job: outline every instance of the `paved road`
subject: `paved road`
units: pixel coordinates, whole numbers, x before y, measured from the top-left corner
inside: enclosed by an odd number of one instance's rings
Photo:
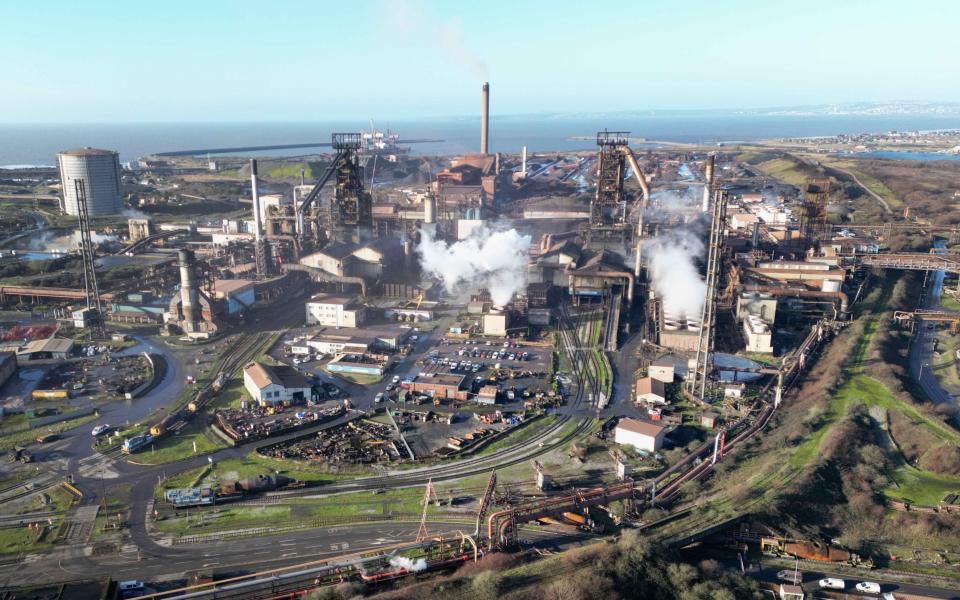
[[[951,403],[955,400],[942,386],[936,376],[932,364],[932,355],[935,342],[935,325],[922,322],[916,324],[916,330],[910,350],[910,372],[919,383],[928,397],[936,404]],[[941,271],[933,271],[928,274],[925,289],[920,308],[929,309],[938,309],[943,289],[945,273]],[[944,248],[944,240],[937,240],[934,246],[938,248]]]
[[[828,569],[816,570],[811,570],[800,568],[799,571],[803,579],[802,587],[815,597],[821,589],[818,584],[819,579],[830,577],[844,580],[846,584],[845,593],[856,594],[855,585],[860,582],[868,581],[880,584],[882,593],[891,592],[895,593],[914,594],[931,598],[940,598],[954,600],[960,600],[960,595],[954,590],[933,585],[921,585],[910,583],[904,583],[885,579],[881,573],[866,571],[860,576],[855,577],[847,573],[832,572]],[[764,565],[762,559],[759,564],[752,565],[747,569],[746,574],[760,581],[773,582],[778,582],[776,574],[780,570],[793,570],[782,566]]]

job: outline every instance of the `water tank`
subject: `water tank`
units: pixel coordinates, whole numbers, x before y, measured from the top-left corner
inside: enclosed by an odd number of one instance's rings
[[[88,148],[59,152],[57,158],[62,186],[63,200],[62,209],[66,214],[75,216],[79,214],[76,181],[83,179],[87,202],[87,212],[90,216],[116,214],[122,211],[121,174],[118,153],[114,151]]]
[[[827,292],[839,292],[841,289],[841,282],[833,280],[824,280],[821,287],[822,291]]]

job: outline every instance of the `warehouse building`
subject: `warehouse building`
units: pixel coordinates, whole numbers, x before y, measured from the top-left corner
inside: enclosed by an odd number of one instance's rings
[[[242,279],[219,279],[214,282],[213,289],[214,298],[225,301],[226,309],[226,313],[232,315],[245,313],[253,308],[255,301],[255,290],[254,281]]]
[[[293,368],[284,365],[276,366],[266,365],[255,361],[244,366],[244,385],[250,396],[261,405],[296,404],[305,403],[311,396],[311,387],[303,376]]]
[[[652,377],[645,377],[637,380],[635,387],[635,401],[657,404],[667,404],[664,382]]]
[[[614,439],[615,443],[633,446],[637,450],[650,453],[658,451],[662,446],[665,435],[665,428],[651,422],[628,418],[622,418],[615,428]]]
[[[410,391],[416,393],[422,393],[435,398],[466,400],[468,396],[468,392],[463,388],[465,376],[451,373],[434,373],[430,374],[421,374],[414,378],[410,385]]]

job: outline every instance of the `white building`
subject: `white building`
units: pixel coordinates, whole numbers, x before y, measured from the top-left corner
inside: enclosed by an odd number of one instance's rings
[[[665,434],[665,428],[651,422],[642,421],[630,418],[622,418],[614,430],[614,443],[633,446],[637,450],[654,453],[661,448]]]
[[[303,403],[311,398],[311,387],[301,374],[294,369],[285,365],[277,366],[271,366],[255,362],[251,362],[244,367],[244,384],[247,391],[255,401],[262,405],[291,404]]]
[[[364,323],[365,319],[365,309],[357,304],[355,298],[323,294],[314,295],[306,304],[306,325],[318,325],[342,328],[344,327],[355,328]]]
[[[650,376],[638,379],[635,385],[635,402],[644,402],[656,404],[666,404],[665,383]]]
[[[483,330],[484,334],[494,336],[505,336],[507,332],[508,320],[506,313],[488,313],[483,316]]]
[[[756,211],[756,215],[765,223],[769,225],[783,225],[787,224],[789,217],[789,213],[781,209],[765,206],[761,206]]]
[[[666,358],[663,358],[653,361],[648,369],[648,377],[664,383],[673,383],[675,376],[676,366],[674,362]]]
[[[746,350],[751,352],[764,353],[773,353],[772,338],[772,333],[768,324],[759,317],[753,315],[749,315],[743,320],[743,324],[746,340]]]

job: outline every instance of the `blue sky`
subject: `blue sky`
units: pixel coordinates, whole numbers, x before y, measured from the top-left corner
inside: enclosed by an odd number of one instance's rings
[[[597,112],[642,109],[742,108],[862,101],[960,101],[960,3],[955,0],[871,1],[692,0],[675,2],[637,0],[434,2],[427,0],[270,1],[160,0],[149,2],[41,0],[0,4],[2,75],[0,79],[0,122],[284,121],[376,117],[384,120],[477,113],[481,81],[490,78],[494,113]]]

